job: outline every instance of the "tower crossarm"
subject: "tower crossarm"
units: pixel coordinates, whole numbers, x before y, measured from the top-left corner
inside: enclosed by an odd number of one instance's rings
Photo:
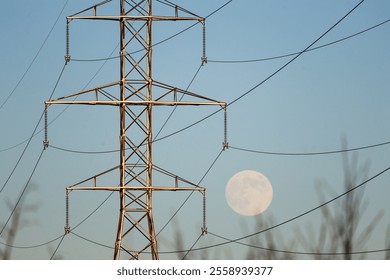
[[[92,190],[113,191],[118,191],[122,190],[135,191],[144,191],[148,190],[157,191],[197,191],[202,192],[206,190],[205,188],[201,187],[181,187],[163,186],[159,186],[147,187],[140,185],[142,186],[87,186],[81,186],[67,187],[66,189],[70,191],[77,190]]]
[[[150,105],[157,106],[178,106],[182,105],[189,106],[212,105],[222,107],[226,107],[226,102],[219,101],[211,98],[200,95],[196,93],[185,90],[162,83],[154,81],[152,83],[154,87],[162,91],[162,93],[158,95],[152,100],[148,100],[143,95],[141,89],[139,91],[132,94],[132,99],[121,100],[109,92],[112,91],[121,83],[117,82],[109,84],[100,87],[96,87],[91,89],[78,92],[77,93],[44,102],[46,105],[63,104],[95,105],[103,105],[120,106],[124,105],[141,106],[146,106]],[[137,82],[129,80],[127,84],[133,84]],[[88,98],[80,101],[81,97],[86,97]],[[186,100],[182,100],[186,97]]]
[[[173,15],[168,16],[150,15],[147,10],[145,10],[140,4],[148,2],[145,0],[137,2],[133,1],[131,9],[126,14],[118,15],[97,15],[97,8],[106,4],[113,0],[105,0],[88,8],[82,10],[72,15],[66,17],[68,22],[72,20],[80,19],[93,20],[106,20],[121,21],[125,20],[136,21],[176,21],[191,20],[204,21],[206,18],[199,16],[192,12],[178,5],[166,0],[164,1],[157,0],[157,2],[172,8],[174,12]],[[135,16],[131,14],[135,11],[140,15]],[[92,15],[85,15],[93,11]],[[180,14],[187,15],[185,16],[178,15]]]
[[[112,16],[108,15],[104,16],[96,16],[92,15],[94,16],[68,16],[67,19],[68,21],[73,20],[79,19],[90,20],[100,20],[121,21],[125,20],[130,21],[151,21],[149,20],[156,21],[198,21],[202,22],[206,19],[202,17],[193,17],[171,16],[155,16],[157,15],[149,16],[126,16],[128,15],[120,16]]]
[[[190,181],[160,167],[153,164],[153,171],[157,172],[161,174],[166,177],[170,178],[174,181],[168,186],[151,186],[147,187],[143,184],[138,185],[112,186],[103,186],[98,183],[99,179],[103,179],[104,176],[107,176],[111,173],[119,170],[119,166],[114,167],[88,178],[67,187],[67,190],[103,190],[118,191],[123,189],[128,190],[148,190],[150,189],[164,191],[195,190],[200,191],[204,191],[206,189]],[[137,165],[132,164],[128,165],[128,169],[133,169],[145,165],[139,164]],[[187,186],[188,187],[184,187],[183,184]],[[130,179],[128,185],[131,181]]]

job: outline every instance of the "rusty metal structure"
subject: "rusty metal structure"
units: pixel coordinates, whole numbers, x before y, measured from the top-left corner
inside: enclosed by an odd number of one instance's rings
[[[226,110],[226,103],[202,96],[198,94],[159,82],[153,79],[152,72],[153,63],[152,56],[153,46],[152,42],[153,22],[158,21],[197,21],[205,28],[205,18],[196,15],[168,1],[136,0],[119,0],[119,15],[99,15],[99,8],[112,0],[107,0],[93,6],[73,15],[67,17],[67,38],[69,38],[69,24],[76,20],[90,20],[115,21],[119,23],[120,35],[119,65],[120,71],[119,80],[105,85],[85,90],[56,99],[45,101],[46,113],[49,106],[57,104],[72,104],[98,106],[114,106],[118,108],[119,114],[119,165],[66,188],[67,212],[69,203],[69,193],[74,190],[98,190],[115,191],[119,193],[119,214],[114,254],[113,259],[159,259],[159,255],[152,210],[153,192],[158,191],[199,191],[203,197],[203,211],[205,211],[205,193],[206,189],[188,181],[153,164],[153,107],[158,106],[202,106],[206,105],[219,106]],[[104,186],[98,184],[101,178],[116,171],[120,181],[116,185]],[[156,1],[169,7],[173,10],[171,15],[154,15],[152,7]],[[172,179],[172,184],[168,186],[156,185],[153,181],[153,175],[155,171]],[[69,41],[68,39],[65,59],[67,63],[71,61],[69,50]],[[67,214],[65,232],[70,233],[69,219]],[[204,213],[202,232],[207,233]],[[201,63],[206,63],[207,59],[204,50]],[[48,146],[48,142],[46,138],[43,145]],[[184,102],[179,96],[186,96]]]

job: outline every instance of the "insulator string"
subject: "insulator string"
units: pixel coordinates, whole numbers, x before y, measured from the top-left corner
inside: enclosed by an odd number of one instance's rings
[[[229,148],[229,144],[227,140],[227,106],[225,106],[224,109],[224,135],[223,150],[225,150]]]
[[[202,193],[203,197],[203,220],[202,235],[205,234],[207,234],[206,217],[206,191],[205,189]]]
[[[46,103],[44,113],[44,138],[43,145],[44,149],[47,149],[49,147],[48,134],[48,106]]]
[[[207,64],[206,48],[206,27],[205,20],[202,21],[203,33],[203,51],[202,60],[202,64],[203,66],[206,62]]]
[[[65,224],[64,231],[65,229],[65,234],[66,234],[70,233],[69,218],[69,190],[66,190],[66,211]]]
[[[68,20],[67,19],[66,28],[66,53],[65,58],[66,64],[70,62],[71,57],[70,56],[70,50],[69,43],[70,45],[69,40],[70,42],[69,36],[70,38],[69,33],[69,25],[70,21]]]

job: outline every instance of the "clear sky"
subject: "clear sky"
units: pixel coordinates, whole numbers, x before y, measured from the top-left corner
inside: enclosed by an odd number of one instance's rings
[[[344,193],[343,155],[357,165],[355,186],[389,167],[389,144],[352,152],[312,155],[306,154],[341,150],[343,138],[349,148],[359,148],[389,142],[390,61],[389,2],[384,0],[371,1],[367,0],[312,47],[319,47],[347,37],[382,23],[375,28],[345,40],[304,53],[280,71],[272,75],[295,56],[286,56],[304,50],[352,9],[360,1],[296,1],[216,0],[211,1],[173,1],[201,16],[207,16],[224,4],[229,3],[207,19],[207,55],[209,62],[202,67],[189,88],[193,92],[229,103],[246,94],[228,107],[228,141],[231,147],[222,153],[206,175],[221,149],[224,135],[222,111],[180,133],[165,137],[213,113],[215,108],[178,108],[159,136],[164,138],[154,144],[154,163],[161,167],[207,188],[207,225],[210,233],[200,239],[195,248],[217,244],[226,241],[214,235],[236,239],[291,219],[320,205],[319,187],[326,201]],[[42,121],[11,177],[12,172],[42,114],[44,103],[52,94],[56,98],[118,80],[118,60],[83,62],[75,60],[104,58],[118,55],[118,25],[106,22],[84,21],[71,22],[70,54],[74,60],[67,65],[56,88],[56,83],[64,64],[65,46],[65,17],[92,5],[96,1],[58,1],[40,0],[35,1],[5,1],[2,6],[0,21],[1,48],[0,61],[0,226],[5,223],[31,174],[41,152],[44,137]],[[22,226],[16,237],[14,246],[34,248],[14,248],[12,257],[18,259],[49,259],[59,243],[65,221],[65,187],[120,164],[118,153],[86,154],[62,151],[53,147],[75,151],[108,151],[118,149],[118,111],[97,106],[50,106],[48,135],[51,147],[44,152],[32,177],[23,201]],[[66,235],[55,257],[67,259],[111,259],[114,250],[83,240],[79,236],[110,247],[114,245],[118,208],[117,194],[113,194],[94,214],[74,230],[74,234]],[[202,48],[202,28],[198,25],[155,47],[153,76],[156,80],[182,88],[187,88],[201,64]],[[273,200],[267,211],[256,217],[241,217],[228,207],[224,195],[226,183],[236,173],[245,169],[255,170],[267,176],[273,187]],[[389,173],[385,172],[356,191],[364,191],[365,208],[359,231],[369,224],[381,210],[384,214],[370,239],[359,251],[386,249],[386,230],[390,223],[389,202]],[[195,192],[158,237],[161,252],[175,251],[175,230],[181,229],[184,248],[190,248],[199,236],[202,219],[202,198]],[[316,210],[271,231],[277,249],[306,252],[307,248],[296,242],[297,231],[306,232],[311,226],[317,235],[322,211]],[[95,210],[109,194],[105,192],[72,192],[71,197],[70,227],[74,227]],[[174,193],[154,194],[154,217],[158,233],[184,201],[189,193]],[[242,245],[230,244],[192,253],[189,257],[244,258],[250,249]],[[154,24],[154,42],[159,42],[190,26],[187,21]],[[154,132],[158,131],[173,108],[157,108],[154,114]],[[101,11],[105,14],[117,14],[120,2],[114,0]],[[156,14],[166,14],[168,9],[157,2],[153,5]],[[328,205],[329,209],[338,210],[339,199]],[[366,258],[383,258],[384,253],[366,255]],[[161,258],[177,258],[177,254],[162,254]],[[266,247],[263,235],[259,234],[260,245]],[[4,250],[4,234],[0,239],[0,250]],[[246,152],[238,149],[248,149],[267,153]],[[118,178],[113,177],[112,185],[118,184]],[[242,239],[245,244],[252,239]]]

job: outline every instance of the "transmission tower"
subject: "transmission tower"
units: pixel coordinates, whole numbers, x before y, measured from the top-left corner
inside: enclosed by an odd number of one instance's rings
[[[213,105],[219,106],[226,111],[226,103],[209,98],[156,81],[152,76],[152,26],[154,21],[198,21],[205,29],[205,18],[196,15],[168,1],[157,1],[172,8],[172,15],[162,16],[154,15],[152,11],[153,0],[119,0],[119,15],[99,15],[98,11],[101,6],[112,0],[108,0],[95,5],[73,15],[67,17],[67,46],[65,59],[67,63],[71,61],[71,57],[69,53],[69,24],[75,20],[92,20],[115,21],[119,23],[120,44],[119,59],[120,76],[118,80],[109,84],[82,91],[60,98],[46,101],[46,112],[50,105],[58,104],[101,105],[119,107],[119,165],[66,188],[67,210],[65,232],[70,233],[68,212],[69,198],[69,193],[74,190],[98,190],[115,191],[119,193],[119,215],[114,254],[114,259],[159,259],[158,249],[153,218],[152,201],[154,191],[177,191],[181,190],[198,191],[203,195],[203,203],[205,203],[205,188],[201,187],[163,169],[153,164],[152,156],[153,136],[153,106],[169,106],[190,105],[194,106]],[[99,180],[113,172],[118,172],[120,181],[117,185],[105,186],[99,185]],[[172,186],[158,186],[153,183],[153,175],[156,171],[172,179]],[[204,216],[202,233],[207,233]],[[201,63],[207,62],[204,50]],[[186,96],[185,101],[181,101],[177,96]],[[48,148],[47,132],[44,144]]]

